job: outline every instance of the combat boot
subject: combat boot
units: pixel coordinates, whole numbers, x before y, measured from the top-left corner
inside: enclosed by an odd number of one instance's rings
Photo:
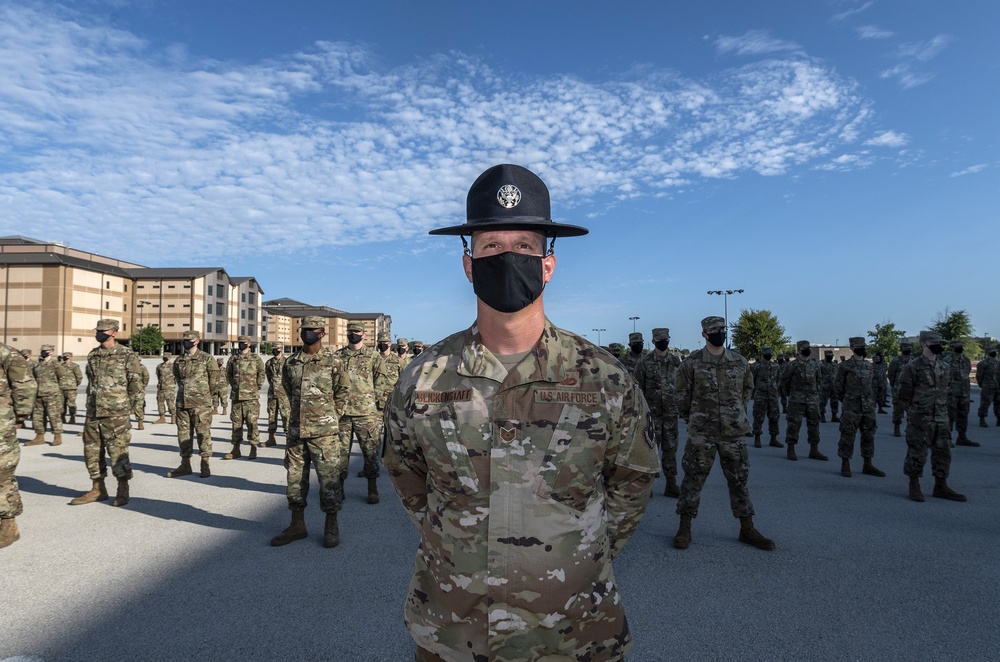
[[[306,538],[308,534],[304,519],[304,510],[291,510],[291,524],[284,530],[272,539],[269,543],[273,546],[282,546],[294,541]]]
[[[93,480],[91,490],[71,500],[69,505],[79,505],[88,504],[97,501],[105,501],[109,499],[105,484],[105,480],[103,477],[97,480]]]
[[[138,421],[137,426],[137,430],[144,430],[144,423],[143,419],[139,418]]]
[[[967,437],[965,433],[959,433],[958,437],[956,441],[956,445],[960,446],[975,447],[980,447],[980,443],[972,441]]]
[[[844,477],[852,477],[852,473],[849,459],[842,459],[842,465],[840,473]]]
[[[152,422],[152,424],[166,424],[166,420],[164,416],[162,415]]]
[[[664,497],[678,498],[680,493],[678,485],[676,481],[676,477],[669,474],[666,478],[666,484],[664,492]]]
[[[989,427],[984,416],[980,416],[979,419],[979,427],[985,428]]]
[[[889,413],[884,409],[884,407],[880,405],[878,408],[877,413],[881,414],[885,414]]]
[[[19,531],[14,517],[0,519],[0,548],[6,547],[19,540]]]
[[[339,545],[340,539],[338,520],[338,512],[326,513],[324,532],[324,537],[323,546],[326,548],[333,548]]]
[[[76,416],[75,412],[70,415],[69,425],[70,424],[75,425],[76,423]]]
[[[798,460],[795,450],[795,444],[790,442],[786,442],[787,446],[786,451],[786,455],[787,459],[794,461]]]
[[[936,478],[932,494],[935,497],[960,502],[966,502],[968,498],[964,495],[953,491],[947,484],[945,478]]]
[[[762,550],[772,550],[776,547],[773,540],[767,538],[755,529],[751,516],[744,516],[740,518],[741,526],[739,536],[739,541],[753,546]]]
[[[44,433],[36,433],[36,436],[31,440],[25,443],[24,446],[33,446],[40,445],[44,444]]]
[[[886,476],[885,472],[880,470],[872,464],[872,458],[864,458],[864,463],[862,473],[868,475],[879,477],[884,477]]]
[[[901,423],[895,422],[894,423],[893,436],[896,437],[901,437],[900,424]]]
[[[248,459],[253,460],[257,458],[257,444],[249,443],[250,447],[248,457]]]
[[[60,433],[54,433],[53,440],[51,444],[53,446],[58,446],[62,444],[62,434]]]
[[[691,540],[691,529],[692,517],[683,513],[680,517],[680,524],[677,533],[674,538],[673,542],[673,546],[678,549],[685,549],[689,547]]]
[[[778,439],[777,435],[771,435],[770,439],[769,446],[778,448],[782,448],[785,446]]]
[[[761,441],[761,434],[754,434],[754,447],[759,448],[763,447],[762,446]]]
[[[242,457],[241,447],[241,442],[233,442],[233,447],[230,453],[225,454],[223,458],[225,460],[229,460],[236,459]]]
[[[377,487],[377,479],[374,477],[368,477],[368,504],[378,504],[380,500],[380,496]]]
[[[130,495],[129,492],[129,481],[125,478],[118,478],[117,492],[112,505],[118,507],[128,504]]]
[[[909,498],[914,501],[919,502],[924,502],[925,500],[923,493],[922,493],[919,481],[919,477],[911,476],[909,480]]]
[[[276,440],[274,432],[270,432],[266,441],[265,442],[265,447],[271,447],[276,446]]]
[[[818,444],[810,444],[810,451],[807,458],[824,461],[828,461],[829,458],[820,452],[818,448]]]
[[[174,424],[174,415],[170,413],[170,417],[169,424],[172,425]]]
[[[206,478],[211,476],[210,464],[208,458],[202,458],[200,465],[200,472],[199,476],[202,478]]]
[[[831,422],[834,423],[840,422],[840,418],[835,412],[831,417]]]
[[[225,405],[223,405],[222,408],[221,414],[224,415],[227,413],[227,409]]]
[[[183,457],[179,466],[175,469],[167,473],[165,477],[171,478],[183,476],[192,474],[192,470],[190,457]]]
[[[825,423],[826,422],[826,418],[825,411],[821,411],[820,414],[819,418],[819,422]]]

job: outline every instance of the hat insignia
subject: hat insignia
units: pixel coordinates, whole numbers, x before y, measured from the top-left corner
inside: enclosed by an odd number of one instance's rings
[[[509,209],[514,207],[521,201],[521,192],[517,187],[511,184],[502,186],[498,191],[497,196],[499,204],[505,208]]]

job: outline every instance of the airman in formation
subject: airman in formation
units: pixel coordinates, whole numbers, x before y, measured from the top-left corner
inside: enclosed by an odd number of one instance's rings
[[[977,413],[980,427],[989,427],[986,420],[991,404],[996,420],[996,424],[1000,427],[1000,362],[997,357],[997,347],[988,348],[987,356],[978,362],[975,376],[977,384],[981,387],[980,401]]]
[[[781,366],[773,360],[773,348],[769,346],[762,346],[759,360],[752,364],[751,369],[754,382],[753,403],[753,424],[754,446],[758,448],[762,446],[761,438],[765,417],[768,421],[768,430],[770,437],[769,445],[780,448],[784,445],[778,440],[779,432],[779,401]]]
[[[16,520],[23,512],[23,506],[15,474],[21,453],[16,430],[31,412],[36,398],[37,386],[30,367],[21,352],[5,344],[0,343],[0,548],[6,547],[19,540],[20,536]]]
[[[268,436],[264,445],[270,447],[277,445],[276,437],[278,421],[280,415],[283,432],[287,437],[288,432],[290,413],[290,407],[288,397],[283,385],[282,378],[283,368],[286,360],[282,346],[277,346],[272,351],[272,357],[265,363],[265,376],[268,382],[267,401],[267,411],[268,419],[267,428]]]
[[[806,418],[807,438],[810,448],[808,458],[825,461],[829,459],[819,451],[820,394],[822,385],[821,363],[811,358],[812,350],[808,340],[799,340],[796,345],[798,357],[788,364],[781,374],[781,388],[788,396],[788,406],[786,410],[786,455],[789,460],[798,460],[795,450],[803,418]]]
[[[232,426],[232,450],[222,458],[226,460],[236,459],[242,456],[241,446],[243,438],[243,430],[245,427],[249,446],[248,459],[256,459],[258,446],[261,446],[259,428],[257,423],[260,413],[260,392],[266,380],[264,363],[260,356],[250,352],[251,337],[238,335],[238,351],[232,355],[226,365],[226,379],[230,388],[230,419]]]
[[[74,361],[72,352],[64,352],[61,363],[57,367],[59,383],[63,393],[64,405],[62,419],[62,423],[76,424],[76,416],[77,408],[76,403],[78,387],[83,383],[83,372],[79,365]]]
[[[35,437],[24,445],[29,446],[40,445],[44,443],[44,436],[47,420],[53,434],[52,446],[59,446],[62,442],[62,413],[64,401],[63,392],[59,384],[58,369],[58,364],[53,355],[54,349],[53,345],[46,344],[41,346],[40,359],[31,366],[33,376],[38,386],[32,414],[32,422],[35,433]]]
[[[654,350],[640,359],[632,372],[633,378],[645,396],[653,421],[655,440],[661,451],[661,467],[666,478],[665,497],[679,497],[679,488],[677,482],[678,415],[674,389],[676,374],[681,361],[669,351],[669,328],[657,328],[652,331]]]
[[[874,365],[865,360],[867,353],[866,340],[862,337],[853,337],[848,340],[853,353],[850,359],[838,364],[832,390],[835,398],[843,403],[840,425],[840,437],[838,445],[838,455],[842,461],[841,474],[846,477],[852,477],[850,462],[853,455],[855,440],[859,429],[861,434],[860,453],[863,460],[862,474],[884,477],[885,473],[874,466],[872,462],[875,448],[876,414],[876,381]]]

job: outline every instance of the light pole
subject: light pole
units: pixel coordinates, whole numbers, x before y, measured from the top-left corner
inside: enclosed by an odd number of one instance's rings
[[[640,319],[641,318],[637,316],[633,316],[628,318],[629,320],[633,321],[633,333],[637,332],[636,331],[636,321]]]
[[[727,340],[726,344],[727,348],[731,347],[728,320],[728,295],[737,294],[737,293],[741,294],[745,291],[742,289],[731,289],[727,290],[721,290],[707,291],[707,294],[712,295],[722,295],[724,298],[724,303],[726,339]]]
[[[146,305],[151,305],[152,302],[140,300],[137,305],[140,315],[139,326],[139,354],[142,355],[143,341],[142,331],[143,329],[143,310]]]
[[[601,343],[601,332],[603,332],[607,330],[604,328],[595,328],[591,330],[594,331],[598,333],[598,344],[600,347]]]

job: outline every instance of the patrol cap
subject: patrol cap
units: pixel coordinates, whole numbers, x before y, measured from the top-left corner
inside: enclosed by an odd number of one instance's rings
[[[115,319],[106,318],[108,319],[102,319],[97,322],[96,329],[98,331],[119,330],[119,321]]]
[[[327,322],[326,318],[319,316],[308,316],[306,317],[300,318],[300,327],[304,329],[323,329],[325,330]]]
[[[413,340],[415,341],[412,341],[411,345],[416,348],[422,348],[424,347],[424,343],[422,341],[418,340]]]
[[[954,348],[964,348],[964,344],[963,341],[959,340],[954,340],[950,341],[950,346]]]
[[[911,341],[903,340],[904,341],[900,341],[899,346],[902,348],[912,348],[912,344]]]
[[[714,316],[710,316],[701,320],[701,325],[704,332],[706,332],[714,328],[724,328],[726,324],[724,317]]]
[[[365,329],[363,324],[359,322],[349,322],[347,325],[347,332],[364,332]]]
[[[810,342],[807,340],[799,340],[796,344],[796,348],[799,350],[810,348]]]
[[[669,328],[654,328],[652,331],[652,338],[654,342],[658,340],[669,340],[670,337]]]
[[[249,336],[241,335],[239,335],[237,341],[239,343],[251,343],[252,341]]]
[[[824,355],[827,356],[832,356],[834,355],[834,351],[831,349],[828,349],[824,350]]]
[[[73,355],[73,353],[69,351],[67,351],[63,353],[63,356],[70,357],[74,356]]]
[[[614,343],[610,343],[608,347],[609,351],[614,352],[620,352],[623,348],[621,344],[616,342]]]
[[[409,342],[407,338],[403,337],[399,337],[396,341],[397,346],[408,346]]]
[[[866,346],[866,342],[864,337],[851,337],[849,340],[849,347],[862,347]]]
[[[919,339],[921,343],[926,343],[930,344],[943,342],[940,333],[928,330],[922,330],[919,334]]]
[[[541,233],[549,237],[586,235],[590,230],[579,226],[557,223],[551,219],[549,191],[543,181],[535,174],[522,166],[510,164],[500,164],[487,169],[474,182],[467,195],[467,220],[465,224],[434,229],[428,233],[434,235],[469,235],[477,231],[504,230],[528,230]]]
[[[384,342],[391,343],[391,335],[386,332],[381,332],[377,334],[377,342]]]
[[[182,335],[182,339],[185,340],[200,339],[201,335],[199,331],[195,330],[187,330],[189,331],[184,331]]]
[[[43,344],[40,349],[40,351],[47,351],[51,352],[54,351],[54,346],[50,344]]]
[[[629,344],[638,343],[643,342],[643,337],[641,332],[634,332],[629,334],[628,340]]]
[[[772,353],[772,347],[770,346],[762,346],[761,349],[761,353]]]

